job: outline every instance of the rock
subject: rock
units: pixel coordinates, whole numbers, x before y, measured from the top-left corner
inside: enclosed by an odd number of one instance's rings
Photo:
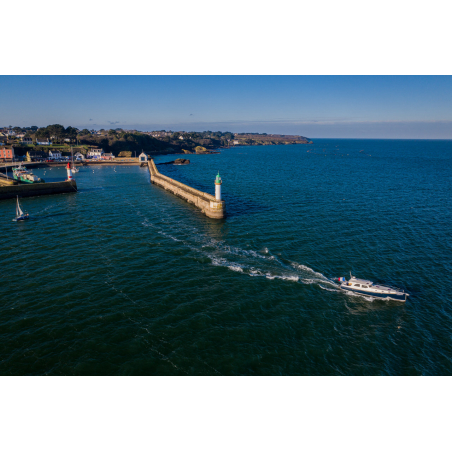
[[[190,164],[190,160],[181,158],[174,160],[174,165],[183,165]]]

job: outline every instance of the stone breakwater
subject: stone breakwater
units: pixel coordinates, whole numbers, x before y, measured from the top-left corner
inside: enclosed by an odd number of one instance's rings
[[[202,213],[211,218],[220,219],[224,218],[226,214],[225,203],[224,201],[219,201],[213,196],[207,193],[202,192],[182,183],[163,175],[158,171],[153,159],[148,162],[148,166],[152,183],[159,186],[192,204],[193,204],[200,209]]]
[[[74,179],[71,181],[54,182],[46,183],[23,184],[4,186],[0,186],[0,200],[14,198],[17,196],[22,197],[29,197],[45,195],[77,192],[77,185]]]

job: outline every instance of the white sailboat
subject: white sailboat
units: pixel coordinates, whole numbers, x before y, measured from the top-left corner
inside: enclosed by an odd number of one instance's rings
[[[73,151],[71,146],[71,158],[72,160],[71,169],[73,173],[79,172],[79,169],[75,166],[73,158]]]
[[[21,221],[29,219],[29,214],[22,211],[19,201],[18,197],[17,195],[16,214],[16,218],[12,221]]]

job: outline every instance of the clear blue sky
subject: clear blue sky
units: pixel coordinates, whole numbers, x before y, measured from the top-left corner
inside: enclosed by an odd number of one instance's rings
[[[44,126],[55,123],[82,128],[136,128],[142,130],[168,129],[175,130],[217,130],[237,132],[258,132],[296,134],[319,138],[452,138],[452,76],[0,76],[0,126]]]

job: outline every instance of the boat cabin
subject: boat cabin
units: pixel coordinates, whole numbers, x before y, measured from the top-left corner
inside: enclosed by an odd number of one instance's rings
[[[347,286],[366,289],[373,285],[373,282],[371,281],[360,279],[353,277],[348,281]]]

